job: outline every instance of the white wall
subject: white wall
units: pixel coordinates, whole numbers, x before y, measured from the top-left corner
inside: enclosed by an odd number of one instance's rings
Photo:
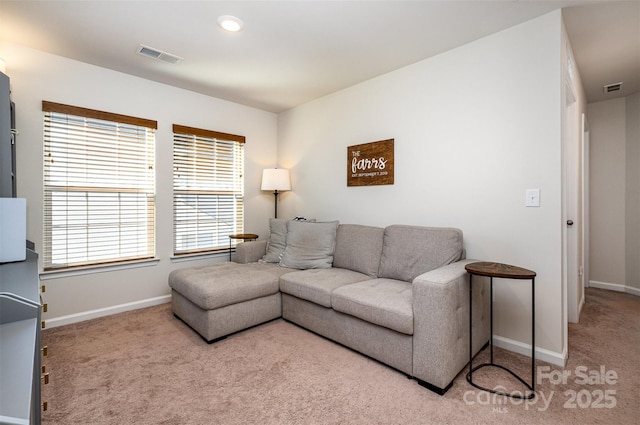
[[[640,294],[640,129],[640,93],[635,95],[589,104],[587,109],[590,126],[591,148],[590,175],[591,184],[590,199],[591,229],[590,249],[591,285],[597,287]]]
[[[274,114],[52,55],[13,44],[1,44],[0,55],[7,62],[7,74],[11,77],[12,98],[16,104],[18,135],[17,156],[18,196],[27,198],[28,211],[27,238],[35,242],[38,253],[42,251],[43,166],[43,117],[41,102],[45,100],[157,120],[156,146],[157,192],[156,206],[157,248],[158,265],[118,271],[105,272],[46,280],[44,299],[48,304],[49,312],[45,317],[50,324],[62,323],[157,301],[169,301],[165,297],[170,293],[166,278],[172,269],[204,264],[204,260],[172,263],[172,124],[174,123],[246,136],[245,155],[245,231],[259,234],[263,237],[268,237],[268,219],[272,214],[273,196],[259,191],[262,168],[276,166],[277,118]],[[229,258],[224,255],[213,261]]]
[[[590,126],[590,228],[590,274],[591,284],[596,286],[600,283],[624,285],[625,281],[625,98],[611,100],[589,104],[587,109]]]
[[[557,361],[563,354],[561,234],[561,21],[560,10],[499,33],[282,113],[278,120],[279,165],[291,169],[293,189],[282,195],[282,216],[303,216],[382,226],[397,223],[433,226],[453,226],[462,229],[469,258],[509,263],[536,271],[536,344],[550,361]],[[388,139],[395,138],[395,184],[386,186],[346,187],[346,146]],[[494,330],[505,343],[530,345],[530,285],[521,281],[502,281],[496,285],[496,322]],[[541,189],[541,207],[525,208],[525,189]]]

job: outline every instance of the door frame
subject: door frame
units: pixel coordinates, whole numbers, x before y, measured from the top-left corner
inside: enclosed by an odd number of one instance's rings
[[[579,309],[581,311],[585,301],[584,289],[589,287],[589,257],[590,253],[589,244],[589,205],[590,201],[589,192],[589,174],[590,170],[589,166],[590,156],[590,130],[586,114],[584,111],[581,115],[581,127],[582,131],[581,148],[581,201],[581,214],[582,250],[581,263],[582,267],[579,271],[579,275],[582,286],[582,292],[583,296],[580,302]]]

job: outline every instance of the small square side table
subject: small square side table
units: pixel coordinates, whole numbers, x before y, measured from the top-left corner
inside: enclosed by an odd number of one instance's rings
[[[489,262],[476,262],[465,265],[465,269],[469,274],[469,305],[470,309],[469,326],[469,371],[466,377],[467,381],[473,386],[481,390],[500,395],[520,399],[530,399],[535,397],[535,279],[536,273],[530,270],[506,264]],[[531,361],[531,386],[512,371],[501,365],[494,363],[493,350],[493,277],[502,278],[531,280],[531,324],[532,340],[531,344],[532,348]],[[472,297],[473,275],[490,277],[490,288],[491,292],[490,297],[491,302],[490,331],[490,363],[484,363],[479,365],[474,368],[472,364],[473,355],[472,334]],[[482,387],[473,382],[473,372],[481,368],[490,366],[497,367],[508,372],[525,385],[530,392],[529,394],[523,394],[507,393]]]

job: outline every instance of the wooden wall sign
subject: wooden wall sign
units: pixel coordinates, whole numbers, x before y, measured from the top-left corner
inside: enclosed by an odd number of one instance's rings
[[[394,184],[394,139],[389,139],[381,141],[347,147],[347,186],[353,186],[387,185]]]

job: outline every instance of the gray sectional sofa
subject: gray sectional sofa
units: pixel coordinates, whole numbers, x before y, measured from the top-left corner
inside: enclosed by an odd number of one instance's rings
[[[321,223],[270,219],[271,234],[268,241],[238,243],[235,261],[173,271],[169,277],[174,315],[196,330],[207,342],[214,342],[233,333],[280,317],[386,364],[414,378],[422,385],[440,394],[445,393],[469,360],[469,279],[464,267],[472,260],[465,260],[461,233],[459,229],[397,225],[383,228],[334,222]],[[474,278],[473,305],[473,352],[478,352],[489,339],[490,317],[488,282]]]

